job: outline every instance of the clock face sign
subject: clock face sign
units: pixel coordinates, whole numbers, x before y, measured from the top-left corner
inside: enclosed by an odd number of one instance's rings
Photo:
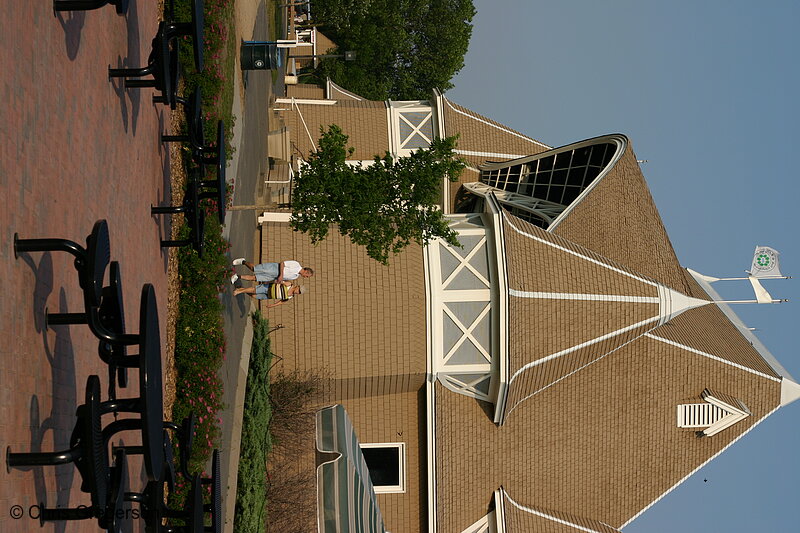
[[[775,266],[777,262],[776,254],[771,249],[760,249],[755,256],[753,265],[755,269],[761,272],[772,270]]]

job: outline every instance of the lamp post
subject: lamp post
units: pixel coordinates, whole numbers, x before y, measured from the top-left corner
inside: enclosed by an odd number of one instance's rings
[[[342,54],[315,54],[305,55],[291,56],[291,59],[298,59],[339,58],[344,58],[345,61],[351,61],[355,60],[356,56],[356,51],[346,51]]]

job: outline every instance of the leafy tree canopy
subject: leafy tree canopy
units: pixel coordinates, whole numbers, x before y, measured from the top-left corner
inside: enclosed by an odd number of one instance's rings
[[[322,79],[329,77],[338,84],[369,99],[378,100],[390,99],[403,100],[427,99],[434,87],[444,91],[453,87],[451,79],[463,66],[472,30],[471,22],[475,12],[472,0],[313,0],[312,13],[314,21],[322,25],[322,29],[338,46],[339,52],[356,51],[356,60],[324,59],[318,68],[318,74]]]
[[[375,156],[372,165],[349,166],[344,161],[354,150],[347,147],[348,138],[337,125],[331,125],[327,131],[323,129],[318,151],[312,153],[296,178],[292,196],[291,228],[307,233],[315,243],[327,237],[330,224],[335,224],[341,234],[350,238],[353,243],[365,246],[369,256],[386,265],[391,253],[395,254],[413,242],[422,245],[439,237],[458,247],[457,233],[449,227],[438,206],[443,178],[454,181],[463,169],[465,164],[453,154],[457,138],[436,139],[428,149],[417,150],[407,157],[394,158],[387,152],[383,157]]]

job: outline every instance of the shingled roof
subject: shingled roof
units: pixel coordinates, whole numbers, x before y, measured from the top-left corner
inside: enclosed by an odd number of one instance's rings
[[[507,213],[503,214],[509,301],[509,376],[518,376],[510,383],[504,424],[496,426],[482,403],[435,385],[436,477],[436,530],[457,533],[483,516],[493,492],[502,486],[518,505],[505,517],[508,531],[578,531],[571,524],[602,532],[618,530],[775,410],[781,403],[782,377],[678,262],[631,149],[550,233]],[[681,404],[703,404],[707,389],[747,409],[748,415],[714,436],[699,438],[694,429],[678,427],[676,414]],[[681,302],[673,309],[664,309],[670,297]]]

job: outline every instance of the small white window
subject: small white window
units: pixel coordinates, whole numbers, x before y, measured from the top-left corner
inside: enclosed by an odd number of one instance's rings
[[[362,443],[360,447],[369,471],[371,481],[376,493],[404,493],[406,476],[405,443]]]
[[[436,119],[429,101],[391,101],[390,106],[391,120],[389,130],[392,152],[401,157],[410,155],[415,149],[427,149],[436,136]]]

